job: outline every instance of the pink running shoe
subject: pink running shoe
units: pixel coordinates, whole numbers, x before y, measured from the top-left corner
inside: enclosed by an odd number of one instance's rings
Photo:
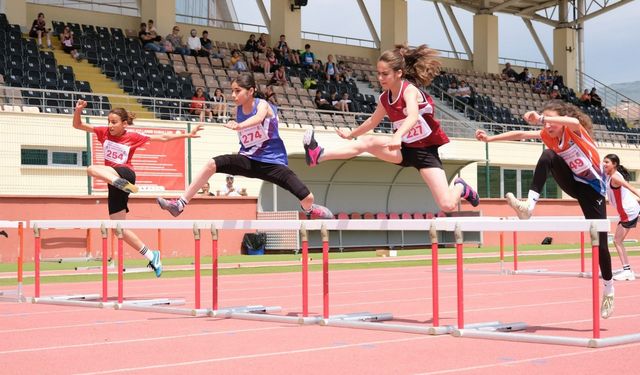
[[[305,151],[305,156],[306,164],[312,167],[317,165],[319,157],[321,156],[324,150],[322,147],[320,147],[314,137],[314,129],[308,129],[305,133],[303,139],[303,144]]]
[[[453,184],[460,184],[463,186],[463,190],[461,194],[461,197],[467,200],[473,207],[477,207],[479,204],[479,196],[476,191],[461,178],[456,178],[456,179]]]
[[[180,215],[184,209],[184,204],[180,199],[170,200],[165,199],[158,196],[157,202],[162,209],[168,211],[172,216],[176,217]]]
[[[334,217],[331,211],[326,207],[317,204],[313,204],[310,209],[310,210],[306,212],[309,219],[333,219]]]

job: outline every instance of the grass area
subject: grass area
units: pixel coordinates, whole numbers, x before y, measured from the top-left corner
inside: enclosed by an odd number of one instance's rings
[[[259,267],[242,267],[242,264],[260,261],[299,261],[299,255],[290,255],[245,256],[231,256],[221,257],[221,263],[237,263],[238,267],[219,269],[219,275],[265,274],[272,273],[300,272],[301,266],[286,266],[278,265]],[[343,264],[330,264],[330,271],[361,269],[431,266],[431,260],[416,260],[408,259],[389,262],[363,262]],[[101,274],[81,275],[49,276],[42,277],[42,283],[48,283],[88,282],[101,280]],[[549,254],[529,255],[518,260],[521,262],[547,260],[579,259],[579,254],[572,253],[566,254]],[[374,257],[376,252],[352,252],[348,253],[331,253],[330,259],[360,258]],[[492,264],[497,269],[495,263],[499,263],[499,257],[488,257],[486,258],[471,258],[465,259],[465,264]],[[580,248],[572,245],[541,246],[520,246],[518,251],[527,251],[545,249]],[[162,278],[174,278],[193,277],[194,271],[164,271]],[[125,274],[125,280],[148,279],[156,278],[151,271],[146,273],[137,273]],[[168,265],[181,265],[190,264],[191,258],[168,258],[164,263]],[[400,252],[398,258],[410,255],[422,255],[427,254],[427,250],[404,250]],[[17,284],[15,279],[0,279],[0,286],[9,286]],[[144,266],[147,262],[136,260],[127,263],[131,267]],[[440,259],[440,265],[455,265],[455,259]],[[315,264],[309,266],[310,272],[318,272],[322,271],[322,265]],[[33,277],[24,278],[24,284],[33,284]],[[640,251],[628,251],[630,256],[640,256]],[[205,277],[211,275],[211,270],[203,270],[201,274]],[[513,260],[511,256],[505,256],[505,263]],[[117,275],[109,275],[109,280],[117,280]],[[496,247],[488,247],[494,249],[479,252],[487,252],[496,251]],[[203,259],[203,264],[211,263],[210,256],[209,260]],[[442,249],[444,253],[453,251],[453,249]],[[590,258],[589,253],[586,258]],[[68,265],[71,263],[62,263]]]

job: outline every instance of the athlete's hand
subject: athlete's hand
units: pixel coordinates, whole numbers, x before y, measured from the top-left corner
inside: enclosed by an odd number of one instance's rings
[[[523,115],[523,119],[528,123],[532,125],[539,125],[539,121],[542,116],[535,111],[529,111]]]
[[[237,122],[232,120],[224,124],[223,126],[229,129],[236,131],[238,130],[238,124]]]
[[[390,140],[389,142],[384,145],[389,148],[390,151],[399,150],[401,149],[402,138],[400,136],[394,135]]]
[[[475,138],[479,141],[488,142],[488,136],[485,130],[479,129],[477,129],[475,133]]]
[[[336,128],[335,131],[337,135],[344,139],[348,139],[349,140],[353,139],[352,135],[351,134],[351,130],[347,130],[342,128]]]
[[[79,99],[76,104],[75,111],[81,111],[85,108],[87,107],[87,102],[81,99]]]
[[[189,134],[189,138],[198,138],[201,136],[197,134],[199,131],[203,129],[203,125],[198,125],[194,128],[193,128]]]

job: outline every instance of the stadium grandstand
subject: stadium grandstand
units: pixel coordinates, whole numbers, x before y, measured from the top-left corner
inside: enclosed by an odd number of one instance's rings
[[[371,31],[371,40],[304,32],[300,14],[307,1],[271,0],[269,13],[263,1],[76,1],[0,1],[0,134],[3,146],[0,152],[0,194],[4,203],[15,196],[59,200],[73,199],[88,216],[104,217],[104,210],[90,206],[105,196],[104,188],[86,176],[85,170],[100,151],[91,137],[72,128],[71,118],[77,99],[88,101],[83,120],[90,124],[104,124],[111,108],[122,107],[137,114],[136,130],[152,132],[184,132],[204,120],[203,136],[178,147],[141,153],[138,160],[145,168],[139,197],[132,202],[150,208],[142,218],[168,218],[152,204],[156,195],[176,195],[188,185],[194,172],[214,155],[237,152],[237,135],[220,125],[236,116],[230,89],[231,81],[244,69],[252,72],[262,92],[270,92],[279,109],[280,132],[289,153],[289,165],[313,191],[318,203],[328,206],[339,218],[421,218],[442,215],[418,173],[363,156],[345,162],[331,161],[312,169],[305,165],[302,137],[306,129],[313,128],[320,143],[337,145],[344,141],[334,134],[335,127],[355,127],[372,115],[380,91],[375,64],[380,53],[398,43],[407,43],[407,1],[380,0],[381,30],[378,35],[363,0],[355,0],[362,10],[360,14]],[[442,71],[425,90],[433,96],[440,121],[452,141],[439,150],[449,182],[460,176],[477,188],[483,202],[477,210],[465,203],[460,206],[461,214],[508,214],[502,198],[507,191],[525,197],[542,144],[535,142],[505,142],[488,145],[474,140],[474,130],[481,128],[493,133],[529,128],[521,117],[528,110],[538,110],[552,97],[579,105],[592,118],[601,154],[616,152],[635,178],[640,162],[636,156],[640,145],[640,116],[632,110],[618,110],[623,103],[637,111],[638,104],[584,72],[582,26],[585,21],[629,2],[624,0],[598,4],[581,13],[576,8],[586,1],[493,0],[433,2],[442,19],[441,6],[465,50],[440,51]],[[299,210],[297,199],[267,182],[239,177],[235,183],[247,189],[249,197],[228,198],[227,210],[253,202],[254,211],[270,216]],[[531,33],[531,46],[540,50],[544,63],[498,57],[498,22],[495,12],[521,16]],[[579,207],[549,179],[543,192],[542,214],[561,209],[579,215]],[[178,31],[185,47],[192,28],[199,39],[208,30],[211,48],[183,54],[167,43],[165,36]],[[42,11],[52,39],[52,48],[38,46],[38,39],[29,36],[31,22]],[[473,14],[473,46],[469,45],[451,8],[457,7]],[[247,48],[251,34],[257,39],[264,33],[267,48],[276,46],[280,36],[285,34],[291,53]],[[259,8],[263,24],[248,24],[237,21],[238,3]],[[191,105],[196,89],[202,88],[212,115],[201,118]],[[543,45],[531,23],[553,28],[553,46]],[[80,52],[80,60],[63,51],[62,38],[66,27],[74,34],[72,48]],[[328,77],[324,68],[330,54],[340,71],[339,77]],[[601,101],[582,101],[583,89],[596,87]],[[378,137],[392,133],[391,123],[386,119],[373,131]],[[224,184],[224,176],[213,175],[211,192]],[[284,65],[284,81],[276,79],[274,65]],[[304,62],[305,45],[310,44],[314,58]],[[140,29],[149,20],[155,20],[156,30]],[[319,106],[315,98],[322,98],[330,107]],[[344,99],[348,110],[334,106]],[[460,86],[468,88],[468,94],[458,94]],[[511,74],[530,68],[532,74]],[[385,238],[374,238],[372,243],[385,242]],[[152,41],[139,39],[148,33]],[[553,49],[553,61],[546,50]]]

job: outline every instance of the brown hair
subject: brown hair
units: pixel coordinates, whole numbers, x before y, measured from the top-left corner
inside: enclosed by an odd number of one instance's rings
[[[439,53],[423,44],[415,48],[409,48],[405,45],[396,45],[394,49],[385,51],[380,57],[379,60],[387,63],[394,71],[402,70],[402,77],[414,83],[426,86],[430,84],[433,78],[438,74],[441,64],[436,58]]]
[[[561,116],[567,116],[575,118],[579,121],[580,125],[582,125],[594,141],[595,137],[593,129],[593,124],[591,118],[574,105],[563,101],[558,99],[554,99],[547,102],[544,106],[543,111],[553,111],[557,112]]]
[[[109,114],[114,114],[120,117],[121,121],[125,122],[126,121],[129,125],[133,125],[133,122],[136,117],[135,113],[126,111],[124,108],[112,108],[114,109],[110,110]]]

